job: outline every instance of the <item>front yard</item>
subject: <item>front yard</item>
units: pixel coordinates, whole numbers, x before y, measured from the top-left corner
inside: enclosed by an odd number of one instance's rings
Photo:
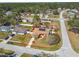
[[[22,46],[26,46],[28,42],[29,42],[32,37],[32,35],[31,34],[19,35],[18,34],[14,36],[9,42],[10,42],[15,45]]]
[[[12,33],[10,32],[0,32],[0,39],[3,39]]]

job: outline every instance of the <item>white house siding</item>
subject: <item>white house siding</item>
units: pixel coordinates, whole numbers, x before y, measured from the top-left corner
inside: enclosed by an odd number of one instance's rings
[[[24,20],[23,18],[22,22],[26,22],[25,18]]]

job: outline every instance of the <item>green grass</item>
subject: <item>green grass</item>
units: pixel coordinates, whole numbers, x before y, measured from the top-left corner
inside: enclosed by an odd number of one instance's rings
[[[49,15],[48,18],[59,18],[59,15]]]
[[[12,33],[10,32],[0,32],[0,39],[3,39]]]
[[[61,44],[62,42],[59,43],[48,47],[48,48],[36,46],[32,46],[33,48],[38,49],[49,51],[54,51],[58,50],[61,46]]]
[[[13,51],[4,49],[2,48],[0,48],[0,54],[4,54],[9,55],[15,53]]]
[[[3,40],[0,40],[1,43]]]
[[[24,53],[20,56],[23,57],[33,57],[31,56],[33,55]]]
[[[21,28],[25,28],[30,30],[31,31],[32,30],[32,26],[21,26]]]
[[[33,23],[27,22],[19,22],[19,24],[31,24]]]
[[[31,34],[27,34],[23,35],[18,35],[14,36],[11,40],[15,41],[24,42],[30,42],[28,41],[32,38]]]
[[[28,45],[24,43],[12,42],[12,45],[14,45],[26,47]],[[11,42],[10,40],[9,42]]]
[[[78,48],[74,48],[74,50],[78,53],[79,53],[79,49]]]

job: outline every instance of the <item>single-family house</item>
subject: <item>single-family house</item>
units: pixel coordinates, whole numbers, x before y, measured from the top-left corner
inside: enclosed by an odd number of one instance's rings
[[[46,30],[46,26],[42,25],[39,27],[40,32],[41,31],[45,31]]]
[[[50,22],[48,18],[41,18],[41,22]]]
[[[77,13],[78,13],[78,10],[76,9],[71,9],[72,12]]]
[[[75,15],[75,13],[73,12],[68,12],[68,16],[69,18],[73,18]]]
[[[11,27],[9,26],[1,26],[0,29],[0,31],[2,31],[6,32],[11,31]]]
[[[13,14],[13,12],[11,11],[7,11],[5,14],[8,16]]]
[[[34,28],[33,33],[35,36],[40,36],[38,35],[43,34],[47,36],[48,32],[44,31],[40,31],[39,28]]]
[[[21,20],[24,22],[28,22],[32,23],[33,22],[33,18],[28,18],[26,17]]]

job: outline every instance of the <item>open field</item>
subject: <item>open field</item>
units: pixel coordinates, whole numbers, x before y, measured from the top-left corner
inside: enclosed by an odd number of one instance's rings
[[[79,53],[79,34],[76,34],[70,31],[68,31],[69,38],[73,49],[77,52]],[[67,31],[69,29],[69,25],[68,27],[67,22],[64,23],[66,23]]]

